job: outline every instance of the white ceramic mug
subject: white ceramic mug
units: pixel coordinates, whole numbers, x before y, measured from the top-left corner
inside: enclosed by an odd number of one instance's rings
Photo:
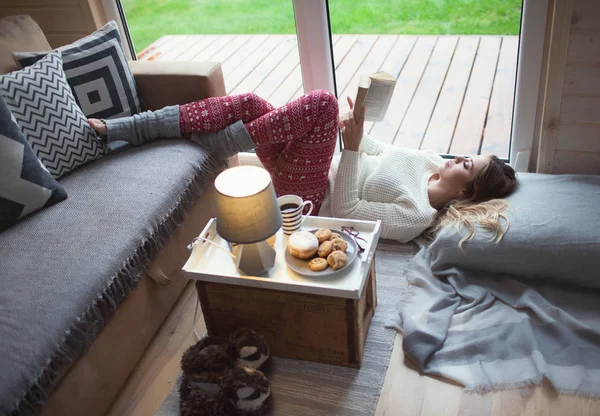
[[[306,215],[309,216],[313,209],[313,205],[311,201],[303,201],[302,198],[296,195],[285,195],[278,198],[278,203],[281,211],[282,219],[282,227],[284,234],[289,235],[299,230],[302,224],[303,220],[302,214],[306,205],[311,205]]]

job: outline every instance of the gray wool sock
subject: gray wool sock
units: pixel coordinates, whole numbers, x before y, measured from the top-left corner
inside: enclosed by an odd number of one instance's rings
[[[254,149],[255,145],[251,137],[245,128],[244,124],[241,120],[217,132],[201,133],[194,133],[190,136],[192,141],[210,150],[216,158],[223,160],[233,156],[240,152],[245,152]]]
[[[179,123],[179,105],[168,106],[156,111],[147,111],[128,117],[106,120],[108,141],[110,142],[122,140],[134,145],[141,145],[149,141],[160,138],[166,138],[181,137]]]

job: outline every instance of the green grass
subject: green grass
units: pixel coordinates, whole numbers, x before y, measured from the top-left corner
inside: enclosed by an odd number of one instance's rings
[[[338,34],[471,34],[518,35],[522,0],[329,0],[332,32]],[[292,0],[122,0],[134,43],[138,52],[163,35],[173,34],[295,34]]]

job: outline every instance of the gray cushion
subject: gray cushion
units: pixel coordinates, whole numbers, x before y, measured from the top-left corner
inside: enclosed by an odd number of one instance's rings
[[[32,66],[0,77],[0,92],[4,97],[8,106],[39,160],[43,163],[54,178],[58,178],[84,164],[103,156],[106,150],[77,104],[65,77],[60,53],[54,52],[49,54]]]
[[[122,48],[122,44],[117,24],[113,20],[95,32],[71,44],[55,49],[61,52],[63,59],[63,67],[69,84],[77,101],[83,112],[89,118],[112,118],[129,116],[141,112],[135,81]],[[38,50],[28,52],[17,51],[13,55],[22,67],[30,66],[46,55]]]
[[[600,288],[599,272],[600,268],[600,176],[519,174],[520,187],[508,200],[512,206],[508,215],[511,226],[500,244],[495,244],[480,232],[474,239],[463,244],[463,251],[457,245],[462,237],[454,228],[448,227],[441,231],[429,248],[432,270],[436,273],[456,267],[468,270],[505,274],[524,279],[547,279],[578,284],[587,287]]]
[[[200,194],[205,183],[220,169],[220,165],[200,147],[184,139],[158,141],[144,146],[122,148],[64,177],[60,182],[69,193],[69,199],[25,219],[0,234],[0,393],[0,415],[17,409],[27,414],[42,403],[58,372],[68,364],[79,357],[133,287],[174,229],[184,218],[189,208]]]
[[[0,232],[18,220],[40,209],[50,206],[67,198],[67,192],[51,176],[38,159],[16,123],[11,118],[11,113],[0,95]]]

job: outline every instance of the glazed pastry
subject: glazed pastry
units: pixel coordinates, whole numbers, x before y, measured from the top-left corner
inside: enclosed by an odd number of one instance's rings
[[[347,244],[342,238],[338,239],[332,240],[333,251],[340,251],[344,253],[346,253],[347,249]]]
[[[334,270],[338,270],[342,268],[346,265],[347,258],[345,253],[341,251],[334,251],[328,256],[327,261],[328,265]]]
[[[333,250],[333,245],[331,241],[323,241],[325,242],[321,243],[318,249],[318,253],[317,253],[319,257],[326,258]]]
[[[309,269],[316,272],[325,270],[328,266],[328,262],[327,260],[323,258],[318,257],[313,259],[312,259],[308,264]]]
[[[327,229],[319,229],[316,233],[315,231],[315,235],[320,243],[322,243],[330,239],[332,233],[331,230]]]
[[[291,254],[295,257],[301,259],[309,259],[315,256],[318,250],[319,246],[319,242],[316,236],[309,232],[305,231],[299,231],[292,234],[289,238],[288,244],[288,248]]]
[[[342,238],[339,234],[335,233],[332,232],[331,237],[329,239],[330,241],[336,239],[342,239]]]

